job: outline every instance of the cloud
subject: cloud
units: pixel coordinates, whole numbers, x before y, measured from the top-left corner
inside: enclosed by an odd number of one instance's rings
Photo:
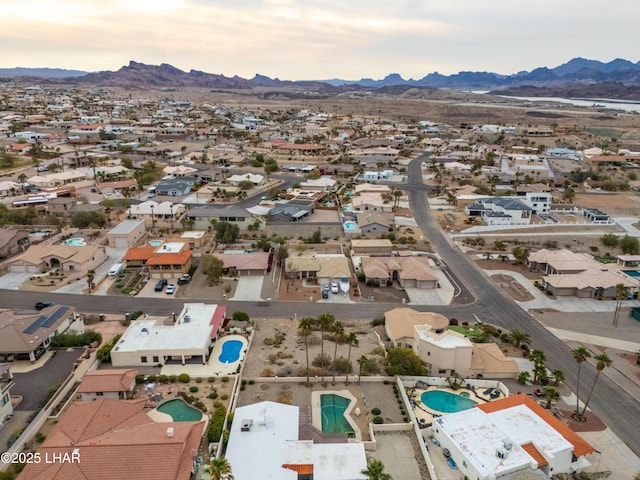
[[[618,15],[629,9],[627,0],[609,0],[606,8],[592,0],[583,0],[578,9],[574,3],[546,0],[516,4],[502,0],[428,0],[354,0],[348,1],[326,0],[141,0],[3,0],[4,21],[0,42],[11,47],[2,49],[2,66],[54,66],[92,70],[117,69],[131,59],[148,63],[170,63],[185,70],[192,69],[249,77],[256,73],[293,79],[381,77],[392,72],[416,79],[434,70],[452,74],[460,70],[486,70],[508,73],[544,65],[555,66],[577,55],[606,61],[618,56],[634,60],[636,40],[633,15]]]

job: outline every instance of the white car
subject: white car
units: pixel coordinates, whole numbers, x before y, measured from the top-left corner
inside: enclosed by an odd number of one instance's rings
[[[335,294],[339,293],[339,287],[337,283],[332,283],[331,286],[331,292]]]
[[[166,293],[167,294],[172,294],[175,292],[176,288],[175,284],[170,284],[167,286]]]

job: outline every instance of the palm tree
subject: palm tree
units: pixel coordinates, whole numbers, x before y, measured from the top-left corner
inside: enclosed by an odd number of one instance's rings
[[[225,457],[221,457],[212,459],[210,464],[205,470],[210,476],[210,480],[233,480],[234,478],[231,472],[231,467],[228,461]]]
[[[25,173],[20,173],[17,178],[18,182],[22,185],[26,182],[27,176]],[[25,188],[23,185],[22,187],[23,193]]]
[[[360,384],[360,380],[362,375],[362,372],[364,367],[369,361],[368,357],[367,357],[363,355],[359,358],[358,358],[357,362],[359,365],[358,380],[358,384]]]
[[[530,335],[526,332],[516,329],[512,329],[508,335],[509,341],[513,344],[515,348],[519,348],[523,345],[528,347],[531,343]]]
[[[333,372],[332,385],[335,385],[336,367],[337,350],[338,344],[342,339],[344,335],[344,327],[341,321],[335,321],[331,328],[331,332],[334,342]]]
[[[335,322],[335,318],[332,314],[328,313],[324,313],[317,317],[316,321],[320,328],[321,332],[321,354],[322,362],[324,363],[324,332],[331,330],[332,326]],[[325,378],[324,365],[322,367],[322,385],[325,386]]]
[[[619,318],[622,301],[627,298],[628,294],[627,290],[624,284],[620,283],[615,285],[616,289],[616,305],[614,313],[614,318],[613,323],[614,327],[617,327]]]
[[[533,379],[533,383],[537,383],[539,380],[542,373],[542,369],[544,368],[544,363],[546,360],[546,355],[541,349],[535,349],[530,352],[529,358],[534,364],[534,368],[533,372],[534,374]]]
[[[557,400],[560,396],[556,388],[552,386],[544,386],[542,389],[542,393],[547,402],[545,409],[551,409],[552,402]]]
[[[560,369],[557,369],[552,371],[553,381],[554,381],[554,385],[557,386],[561,383],[564,382],[566,377],[564,371]]]
[[[87,272],[87,281],[89,292],[90,294],[92,291],[93,285],[93,281],[95,277],[95,270],[91,269],[90,268]]]
[[[594,360],[596,360],[596,375],[590,390],[581,415],[584,417],[591,397],[594,390],[600,374],[605,368],[610,367],[613,363],[611,359],[606,353],[604,353],[594,356]]]
[[[372,459],[368,464],[367,468],[362,470],[361,473],[366,476],[370,480],[392,480],[392,476],[388,473],[384,472],[384,465],[381,461],[376,459]]]
[[[581,419],[579,404],[580,398],[580,382],[581,364],[592,356],[590,352],[585,346],[581,346],[572,350],[572,355],[574,359],[578,364],[577,380],[576,391],[577,400],[576,401],[576,408],[575,415],[577,419]]]
[[[344,339],[345,343],[349,346],[348,352],[346,377],[345,382],[347,386],[349,383],[349,370],[351,367],[350,359],[351,351],[352,347],[358,347],[359,341],[355,332],[350,332]]]
[[[310,385],[309,376],[309,361],[308,342],[308,338],[312,331],[313,323],[313,319],[309,317],[305,317],[300,320],[298,328],[300,333],[303,337],[305,345],[306,361],[307,385],[308,386]]]

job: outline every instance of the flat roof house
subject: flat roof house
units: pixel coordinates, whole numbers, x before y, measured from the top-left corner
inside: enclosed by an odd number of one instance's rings
[[[195,303],[185,303],[182,312],[178,315],[167,318],[138,320],[132,322],[113,349],[111,353],[113,367],[153,366],[169,364],[182,364],[191,363],[206,364],[211,349],[212,343],[217,337],[226,314],[226,307],[213,304]]]
[[[368,466],[363,443],[314,443],[313,439],[300,439],[300,419],[299,407],[266,401],[236,408],[234,415],[235,420],[232,424],[226,454],[235,480],[275,479],[290,480],[302,479],[325,480],[364,480],[368,478],[360,472]],[[250,461],[247,455],[250,451]]]
[[[527,395],[521,394],[479,405],[468,410],[435,418],[433,426],[434,436],[442,447],[449,450],[462,475],[472,479],[491,480],[498,478],[516,478],[516,474],[528,474],[551,478],[558,474],[578,472],[591,464],[584,456],[595,452],[594,447]]]
[[[146,399],[126,401],[104,398],[93,401],[72,403],[62,415],[37,451],[42,459],[65,458],[69,461],[43,461],[27,465],[17,478],[21,480],[57,479],[73,480],[108,479],[191,480],[195,474],[194,460],[207,422],[162,422],[152,419],[145,407]]]

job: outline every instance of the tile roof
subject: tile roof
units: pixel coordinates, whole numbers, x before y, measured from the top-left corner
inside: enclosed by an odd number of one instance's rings
[[[78,393],[111,392],[124,392],[129,391],[132,384],[138,371],[135,369],[115,369],[113,370],[95,370],[85,374],[78,388]]]
[[[389,337],[393,341],[403,338],[414,338],[414,327],[418,325],[427,325],[433,329],[437,330],[446,328],[449,324],[449,320],[444,316],[440,314],[431,312],[419,312],[411,308],[405,307],[399,307],[385,312],[385,328]]]
[[[188,249],[184,249],[177,253],[167,253],[155,254],[146,261],[147,265],[182,265],[186,263],[192,256],[192,252]]]
[[[145,261],[149,259],[153,254],[156,248],[152,246],[147,246],[145,247],[137,247],[129,248],[124,256],[123,261]]]
[[[473,408],[478,408],[486,413],[491,413],[511,408],[519,405],[523,405],[527,407],[548,424],[570,443],[573,445],[573,454],[577,457],[583,456],[594,452],[596,449],[561,421],[555,417],[547,410],[540,405],[532,398],[524,394],[520,394],[477,405]]]
[[[527,443],[520,446],[536,461],[537,465],[538,463],[538,468],[548,464],[548,462],[544,457],[540,451],[531,443]]]
[[[70,453],[77,449],[80,461],[76,463],[43,463],[27,465],[20,475],[21,480],[55,479],[60,480],[110,480],[115,478],[143,480],[190,480],[193,463],[205,426],[205,422],[176,422],[154,423],[144,410],[145,400],[125,401],[103,399],[90,402],[74,402],[62,416],[49,436],[38,450],[43,458],[46,454],[50,458],[56,453]],[[173,428],[173,435],[168,436],[167,428]]]

